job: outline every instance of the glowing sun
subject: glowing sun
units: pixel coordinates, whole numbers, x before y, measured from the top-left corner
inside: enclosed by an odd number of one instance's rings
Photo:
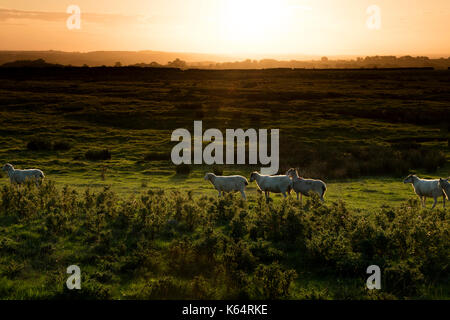
[[[222,2],[220,17],[221,21],[221,39],[231,45],[249,45],[247,46],[257,45],[264,40],[265,43],[277,34],[281,33],[286,26],[287,19],[289,15],[289,9],[284,0],[227,0]]]

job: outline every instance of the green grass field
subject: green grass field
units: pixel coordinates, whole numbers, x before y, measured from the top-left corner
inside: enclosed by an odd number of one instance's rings
[[[169,156],[174,143],[170,141],[172,130],[185,128],[193,132],[193,120],[203,120],[203,129],[280,128],[280,172],[295,166],[303,176],[322,179],[327,183],[326,206],[343,201],[354,216],[376,216],[387,207],[399,210],[415,196],[411,185],[402,184],[404,177],[411,172],[425,178],[449,177],[450,164],[448,104],[450,100],[450,71],[414,70],[353,70],[349,71],[279,70],[238,71],[160,70],[133,68],[66,68],[61,69],[36,69],[0,70],[0,161],[12,163],[16,168],[40,168],[45,172],[47,181],[54,182],[58,191],[67,185],[82,195],[86,189],[101,193],[106,185],[118,195],[120,204],[152,190],[192,192],[195,202],[206,196],[216,200],[217,195],[210,184],[203,180],[204,173],[215,169],[205,165],[193,166],[187,175],[177,174]],[[289,250],[282,266],[294,268],[299,276],[293,283],[288,297],[296,299],[329,298],[378,298],[357,290],[362,280],[347,272],[337,278],[329,273],[318,274],[303,264],[293,263],[297,256]],[[0,261],[0,297],[39,298],[46,297],[41,291],[31,292],[34,284],[44,286],[50,279],[38,272],[44,267],[25,263],[16,279],[4,271],[10,260],[3,257]],[[141,282],[132,282],[125,270],[111,276],[109,289],[112,293],[104,298],[126,298],[129,290],[132,297],[171,297],[175,295],[135,295]],[[40,223],[14,221],[5,209],[0,225],[7,231],[3,239],[22,238],[14,235],[24,233],[27,240],[40,237]],[[91,241],[87,238],[80,242],[59,236],[52,245],[59,259],[71,256]],[[431,281],[421,297],[448,298],[448,287]],[[247,177],[261,166],[220,166],[225,174],[240,174]],[[172,237],[156,238],[153,244],[158,252],[165,252],[170,243],[181,238],[184,233],[180,231]],[[94,161],[86,159],[86,151],[108,149],[112,155],[110,160]],[[251,210],[257,207],[260,198],[252,182],[247,189]],[[275,206],[283,204],[281,195],[272,195]],[[0,187],[10,185],[6,175],[2,172]],[[194,235],[187,233],[194,238],[204,232],[202,224]],[[88,263],[88,271],[93,274],[96,265]],[[187,282],[193,280],[175,276],[176,281]],[[161,279],[163,273],[154,272],[153,279]],[[217,292],[209,297],[228,296]],[[383,298],[405,297],[406,293]],[[64,272],[58,271],[58,277],[65,278]],[[35,149],[28,144],[39,141]],[[230,227],[218,224],[217,229]],[[290,200],[295,209],[299,205]],[[442,198],[437,207],[442,209]],[[431,208],[432,199],[426,203]]]
[[[68,185],[80,191],[88,188],[92,190],[101,190],[105,186],[111,186],[112,189],[125,198],[150,189],[156,189],[190,191],[196,196],[206,195],[211,196],[217,196],[217,193],[209,182],[203,180],[204,174],[209,169],[205,167],[197,170],[187,176],[177,175],[170,169],[164,175],[164,170],[160,170],[158,174],[148,175],[137,173],[121,172],[106,174],[107,178],[102,181],[100,170],[93,174],[64,174],[54,177],[49,174],[48,179],[54,181],[59,188]],[[410,184],[403,184],[402,179],[383,177],[367,177],[355,179],[327,181],[326,201],[334,202],[341,200],[346,202],[349,208],[361,210],[369,210],[378,209],[383,205],[398,206],[410,198],[415,197],[414,190]],[[258,195],[256,184],[252,183],[247,189],[247,194],[250,202],[254,202]],[[423,174],[424,177],[434,178],[447,176],[445,170],[448,168],[444,168],[435,174]],[[251,171],[225,170],[223,174],[240,174],[249,177]],[[282,200],[282,195],[272,194],[271,196],[275,201]],[[433,204],[432,198],[426,201],[428,208]],[[5,177],[2,185],[9,185],[9,180]],[[292,192],[290,196],[295,199],[296,193]],[[442,206],[442,199],[439,199],[439,206]]]
[[[384,203],[395,205],[411,196],[412,188],[401,183],[405,173],[416,172],[425,177],[445,177],[449,175],[448,164],[442,164],[435,170],[425,170],[422,158],[392,179],[392,170],[373,170],[366,173],[353,165],[361,160],[355,157],[345,158],[348,149],[369,147],[392,148],[397,144],[391,141],[419,142],[420,147],[443,151],[448,160],[448,129],[449,73],[445,71],[315,71],[212,71],[172,72],[142,75],[140,79],[133,79],[133,70],[110,75],[100,69],[94,73],[78,71],[67,80],[64,73],[46,77],[38,72],[2,79],[0,87],[1,161],[14,163],[17,167],[38,167],[44,170],[48,178],[60,185],[68,185],[78,188],[94,188],[109,185],[120,194],[126,196],[142,189],[142,186],[191,190],[197,193],[214,193],[202,179],[204,173],[212,169],[205,166],[193,168],[193,173],[187,177],[178,177],[169,159],[170,150],[175,144],[170,142],[171,131],[180,127],[193,131],[193,120],[203,120],[203,129],[212,128],[280,128],[281,171],[293,166],[298,167],[304,176],[325,179],[329,186],[327,200],[346,200],[349,205],[356,208],[375,208]],[[26,143],[36,138],[41,139],[51,144],[60,141],[70,144],[70,150],[58,151],[29,151]],[[106,148],[111,151],[112,159],[108,161],[87,161],[84,156],[87,150]],[[253,168],[226,166],[225,174],[239,173],[248,177]],[[145,155],[154,153],[166,154],[167,160],[144,161]],[[376,150],[371,154],[369,149],[368,157],[374,157],[373,162],[387,161],[376,157],[386,149]],[[335,167],[319,161],[324,155],[339,163]],[[101,171],[106,166],[105,179],[101,180]],[[249,193],[254,193],[254,185],[249,188]]]

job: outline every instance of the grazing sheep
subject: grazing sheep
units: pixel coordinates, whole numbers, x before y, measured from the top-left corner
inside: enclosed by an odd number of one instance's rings
[[[2,170],[5,171],[8,175],[10,179],[11,183],[20,184],[24,183],[25,181],[34,179],[35,181],[37,186],[39,186],[39,182],[44,178],[44,174],[41,170],[37,169],[30,169],[24,170],[14,169],[14,167],[10,164],[8,163],[3,166]]]
[[[434,197],[434,203],[432,209],[436,206],[438,197],[441,196],[443,197],[443,206],[445,209],[445,195],[439,185],[439,179],[428,180],[419,178],[415,175],[409,175],[404,181],[404,183],[412,183],[415,192],[419,197],[421,199],[422,205],[425,208],[426,197]]]
[[[217,176],[213,173],[206,173],[204,179],[209,181],[213,184],[215,188],[219,193],[219,198],[222,192],[235,192],[239,191],[244,199],[246,201],[245,189],[248,184],[248,182],[246,178],[242,176],[237,175],[229,176]]]
[[[309,196],[310,192],[314,192],[318,194],[322,202],[325,201],[323,197],[327,189],[326,185],[323,181],[319,180],[311,179],[305,179],[299,176],[297,170],[292,168],[287,171],[286,175],[292,178],[293,184],[293,189],[297,194],[297,200],[299,200],[299,193],[300,195],[300,202],[302,202],[302,195]]]
[[[289,194],[292,188],[292,180],[288,176],[284,175],[278,175],[274,176],[262,175],[257,172],[253,172],[250,177],[250,182],[256,181],[257,184],[261,191],[264,191],[267,204],[270,198],[269,199],[270,192],[278,193],[282,193],[285,198],[287,197],[287,193]]]
[[[442,190],[444,193],[448,201],[449,199],[450,201],[450,182],[449,184],[448,179],[444,179],[440,178],[439,181],[439,185]]]

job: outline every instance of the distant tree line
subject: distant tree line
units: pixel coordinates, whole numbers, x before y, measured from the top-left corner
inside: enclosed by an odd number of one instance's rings
[[[190,68],[213,69],[257,69],[280,68],[332,69],[361,68],[423,68],[429,67],[437,69],[446,69],[450,68],[450,58],[431,59],[425,56],[419,56],[415,57],[409,56],[403,56],[399,57],[393,56],[368,56],[364,57],[358,57],[355,59],[341,59],[333,60],[323,56],[320,60],[307,60],[301,61],[297,60],[283,61],[272,59],[253,60],[247,59],[242,61],[228,62],[187,62],[178,58],[165,64],[162,64],[154,61],[149,63],[144,62],[135,64],[127,65],[133,67],[172,68],[186,69]],[[0,67],[61,67],[64,65],[47,63],[44,59],[36,60],[19,60],[12,62],[5,63]],[[118,61],[112,66],[117,67],[127,66]],[[87,67],[87,65],[82,66]]]
[[[406,56],[399,57],[393,56],[369,56],[365,57],[359,57],[355,59],[340,59],[334,60],[324,57],[319,60],[298,61],[300,60],[281,61],[273,59],[251,60],[249,59],[242,61],[218,63],[193,63],[188,66],[192,67],[197,67],[215,69],[253,69],[276,68],[398,68],[421,67],[433,67],[439,69],[447,69],[450,65],[450,58],[431,59],[425,56],[416,56],[418,57]]]
[[[431,59],[425,56],[419,56],[415,57],[409,56],[403,56],[399,57],[393,56],[368,56],[364,57],[358,57],[355,59],[342,59],[332,60],[327,57],[323,57],[319,60],[298,61],[300,60],[281,61],[273,59],[252,60],[248,59],[242,61],[228,62],[195,62],[189,63],[178,58],[164,65],[156,62],[146,63],[141,63],[130,65],[140,67],[167,67],[184,69],[191,68],[214,69],[256,69],[279,68],[307,68],[311,69],[316,68],[324,69],[333,68],[417,68],[430,67],[438,69],[447,69],[450,65],[450,58]]]

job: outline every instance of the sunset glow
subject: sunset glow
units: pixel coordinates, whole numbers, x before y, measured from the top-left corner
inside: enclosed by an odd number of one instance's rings
[[[446,0],[414,1],[399,0],[395,1],[385,0],[373,1],[345,0],[341,1],[321,0],[167,0],[92,1],[82,0],[68,2],[53,0],[32,1],[24,0],[0,0],[0,50],[54,50],[77,51],[110,50],[149,50],[229,54],[244,54],[278,55],[295,54],[343,55],[408,54],[415,55],[450,55],[448,35],[450,28],[450,2]],[[81,30],[69,30],[66,26],[68,5],[81,7]],[[368,9],[372,5],[380,9],[380,28],[371,30],[366,23],[370,17]]]
[[[262,45],[273,40],[273,37],[283,32],[288,27],[290,15],[289,8],[284,0],[279,1],[267,0],[250,0],[246,1],[236,0],[229,0],[222,3],[220,13],[220,17],[222,41],[233,47],[242,47],[256,45]]]

